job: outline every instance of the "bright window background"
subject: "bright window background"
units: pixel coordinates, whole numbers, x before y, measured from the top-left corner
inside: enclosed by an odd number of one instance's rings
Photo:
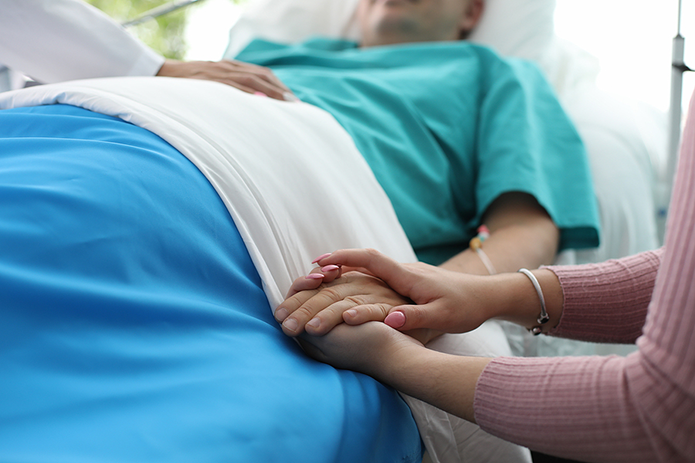
[[[677,32],[678,22],[678,0],[558,0],[555,18],[557,35],[575,43],[591,53],[600,60],[601,70],[597,84],[604,90],[642,100],[664,111],[668,109],[670,96],[672,41]],[[683,0],[681,34],[686,38],[685,63],[695,67],[695,0]],[[685,105],[689,101],[695,82],[695,73],[685,73],[683,94]]]
[[[186,55],[186,60],[218,60],[222,57],[227,45],[229,29],[236,20],[241,12],[243,7],[236,4],[229,0],[206,0],[201,4],[190,7],[185,37],[188,48]]]
[[[677,14],[678,0],[557,0],[556,18],[556,28],[558,35],[580,46],[598,58],[601,65],[601,72],[598,78],[598,86],[610,92],[631,97],[646,102],[663,111],[668,109],[670,95],[672,40],[677,30]],[[237,18],[242,8],[227,0],[207,0],[200,5],[191,8],[186,38],[189,47],[185,58],[191,60],[218,60],[225,50],[229,28]],[[685,62],[695,67],[695,0],[683,0],[683,9],[681,31],[686,40],[686,53]],[[695,86],[695,76],[686,73],[683,92],[684,104],[688,102]]]

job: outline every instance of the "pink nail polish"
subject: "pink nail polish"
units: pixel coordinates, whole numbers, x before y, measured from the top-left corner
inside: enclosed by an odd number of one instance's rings
[[[405,325],[406,319],[405,314],[400,311],[396,311],[391,313],[384,319],[384,323],[391,327],[396,329],[400,328]]]
[[[339,266],[335,265],[328,265],[321,268],[322,273],[323,272],[328,272],[336,270],[340,268]]]
[[[309,279],[314,279],[316,280],[325,278],[323,274],[315,273],[310,273],[304,278]]]
[[[315,259],[310,263],[315,264],[319,261],[331,255],[331,253],[325,253]]]
[[[268,97],[268,95],[262,92],[257,91],[253,93],[255,94],[253,95],[264,97]]]

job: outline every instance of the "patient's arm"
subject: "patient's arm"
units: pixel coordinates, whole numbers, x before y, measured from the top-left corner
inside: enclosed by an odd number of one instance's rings
[[[272,98],[280,100],[296,100],[290,89],[285,86],[274,74],[269,68],[243,62],[223,60],[218,62],[204,61],[193,61],[187,62],[171,60],[166,60],[157,74],[158,76],[188,78],[216,81],[239,89],[248,93],[260,92]]]
[[[531,195],[520,193],[507,193],[495,200],[486,212],[483,220],[491,232],[490,236],[484,243],[484,251],[494,266],[497,273],[514,272],[523,267],[534,268],[552,263],[557,252],[559,240],[559,231],[547,213]],[[474,250],[467,249],[440,265],[442,268],[459,272],[487,275],[488,271]]]
[[[401,297],[393,289],[390,296],[385,297],[383,284],[371,278],[334,279],[341,274],[339,270],[329,268],[327,272],[315,269],[313,275],[326,273],[324,279],[302,278],[296,280],[286,299],[276,310],[276,319],[283,323],[283,331],[290,336],[298,335],[305,329],[309,334],[320,335],[325,334],[338,324],[344,322],[355,325],[371,321],[383,321],[393,307],[403,304]],[[552,262],[558,246],[559,234],[557,228],[545,211],[531,196],[519,193],[509,193],[500,197],[488,208],[484,220],[492,234],[485,242],[484,249],[498,272],[516,271],[521,267],[535,268]],[[486,275],[487,270],[474,251],[467,249],[446,262],[440,267],[457,272]],[[487,318],[472,315],[470,329],[476,327]]]

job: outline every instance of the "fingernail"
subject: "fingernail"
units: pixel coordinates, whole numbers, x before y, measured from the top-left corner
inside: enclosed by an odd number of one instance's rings
[[[292,318],[289,318],[283,322],[283,326],[287,329],[292,332],[296,331],[298,327],[298,323],[296,319]]]
[[[312,318],[307,324],[307,326],[309,326],[315,329],[318,329],[321,323],[320,319],[316,318]]]
[[[331,255],[331,253],[325,253],[315,259],[310,263],[315,264],[319,261]]]
[[[288,310],[282,307],[277,309],[275,313],[275,317],[278,322],[282,322],[289,314]]]
[[[393,328],[399,328],[405,325],[406,319],[404,312],[396,311],[391,313],[384,319],[384,323]]]
[[[344,311],[344,315],[348,316],[348,318],[353,318],[357,316],[357,310],[353,309],[350,309],[345,312]]]
[[[321,268],[322,273],[323,272],[328,272],[336,270],[340,268],[336,265],[328,265]]]
[[[264,97],[268,97],[268,95],[262,92],[257,91],[253,93],[255,94],[253,95]]]
[[[289,92],[284,92],[283,95],[284,100],[290,102],[298,102],[300,101],[298,97],[293,94]]]
[[[324,276],[323,274],[315,273],[310,273],[304,278],[309,279],[315,279],[315,280],[324,278]]]

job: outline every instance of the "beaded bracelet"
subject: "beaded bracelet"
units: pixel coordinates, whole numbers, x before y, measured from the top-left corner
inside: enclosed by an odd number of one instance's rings
[[[495,275],[496,271],[492,263],[486,254],[482,249],[483,242],[490,236],[489,230],[485,225],[481,225],[477,230],[478,231],[478,235],[470,240],[469,245],[471,249],[475,251],[481,260],[490,275]]]
[[[534,327],[529,330],[533,335],[538,335],[542,333],[542,326],[550,320],[550,318],[547,312],[544,297],[539,283],[535,275],[525,268],[521,268],[517,272],[522,273],[528,277],[531,281],[537,293],[540,300],[541,307],[541,311],[537,321],[539,325]]]

